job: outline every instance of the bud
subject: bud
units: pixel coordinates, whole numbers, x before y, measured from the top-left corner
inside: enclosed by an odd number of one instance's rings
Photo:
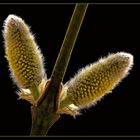
[[[34,86],[38,86],[42,81],[45,76],[44,66],[43,61],[43,57],[34,39],[34,37],[30,31],[29,27],[28,26],[21,18],[14,15],[9,15],[6,20],[5,20],[3,33],[5,45],[5,49],[6,57],[8,61],[12,77],[16,83],[20,88],[28,89]]]
[[[60,112],[63,113],[67,112],[67,110],[69,110],[68,114],[74,115],[76,114],[72,114],[74,109],[78,111],[79,109],[88,107],[94,104],[104,96],[113,90],[116,85],[127,75],[133,64],[133,57],[132,55],[128,53],[120,52],[121,53],[112,54],[105,58],[100,59],[98,62],[89,65],[82,69],[76,74],[74,78],[67,82],[64,86],[64,88],[62,94],[60,98]],[[70,107],[73,105],[75,107]],[[70,110],[72,110],[71,113],[70,112],[69,114]]]

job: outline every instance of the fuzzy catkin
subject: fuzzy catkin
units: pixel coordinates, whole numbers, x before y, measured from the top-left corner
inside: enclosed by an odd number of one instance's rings
[[[5,48],[6,57],[8,61],[10,70],[12,75],[12,77],[16,83],[20,88],[24,88],[26,89],[36,85],[36,86],[40,84],[44,76],[45,77],[46,76],[44,70],[43,57],[40,51],[28,26],[21,18],[14,15],[9,15],[5,21],[4,25],[3,36],[4,36]]]
[[[93,104],[97,101],[102,97],[111,91],[128,73],[128,72],[131,68],[133,64],[133,56],[130,54],[122,52],[120,52],[118,53],[109,55],[108,57],[101,59],[97,62],[89,65],[79,71],[78,74],[75,75],[75,77],[65,84],[65,86],[66,92],[65,90],[66,98],[63,100],[67,99],[71,100],[72,103],[77,106],[81,108],[84,108],[89,106]]]

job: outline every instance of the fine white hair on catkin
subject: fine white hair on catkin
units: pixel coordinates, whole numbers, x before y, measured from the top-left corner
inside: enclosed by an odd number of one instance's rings
[[[11,14],[6,19],[4,23],[4,28],[3,33],[5,45],[5,49],[6,57],[8,61],[9,65],[9,69],[10,69],[13,81],[21,88],[22,88],[26,89],[31,87],[34,85],[38,86],[45,77],[46,79],[46,75],[44,67],[44,58],[36,42],[35,41],[34,37],[31,32],[29,26],[25,23],[23,19],[15,15]]]
[[[72,103],[80,108],[84,108],[89,107],[94,104],[98,101],[105,95],[111,92],[119,83],[123,78],[127,76],[133,65],[133,57],[130,53],[122,52],[117,52],[119,53],[114,53],[110,54],[106,57],[100,59],[96,62],[92,64],[87,65],[85,68],[80,69],[76,75],[64,85],[65,92],[63,94],[63,102],[66,100],[70,102],[69,100],[71,100],[71,104]]]

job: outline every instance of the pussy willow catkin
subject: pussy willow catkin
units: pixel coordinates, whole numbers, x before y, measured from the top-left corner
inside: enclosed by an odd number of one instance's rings
[[[62,106],[64,107],[68,103],[69,105],[72,104],[80,108],[84,108],[89,106],[93,104],[97,101],[102,97],[108,93],[127,75],[133,64],[133,57],[131,54],[123,52],[118,52],[120,53],[112,54],[111,54],[106,57],[101,59],[97,62],[89,65],[79,71],[78,74],[74,75],[76,76],[64,85],[63,98],[60,104],[64,104]]]
[[[21,88],[27,89],[35,85],[39,85],[44,77],[45,77],[44,66],[43,61],[43,57],[34,39],[34,37],[30,31],[29,27],[28,26],[21,18],[14,15],[9,15],[5,21],[4,25],[3,36],[4,36],[5,48],[6,57],[8,61],[10,70],[13,78],[17,85]]]

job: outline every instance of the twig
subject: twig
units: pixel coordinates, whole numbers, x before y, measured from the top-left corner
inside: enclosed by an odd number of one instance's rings
[[[46,88],[44,92],[44,94],[46,94],[45,98],[42,101],[39,106],[32,106],[32,124],[31,135],[46,135],[46,134],[51,126],[59,119],[60,115],[55,112],[57,112],[58,104],[58,98],[62,88],[61,83],[63,80],[69,61],[74,45],[76,40],[82,23],[88,6],[88,4],[82,4],[78,3],[80,4],[76,4],[73,14],[66,33],[64,40],[62,44],[60,52],[57,59],[51,76],[51,80],[49,82],[49,86],[46,86]]]

